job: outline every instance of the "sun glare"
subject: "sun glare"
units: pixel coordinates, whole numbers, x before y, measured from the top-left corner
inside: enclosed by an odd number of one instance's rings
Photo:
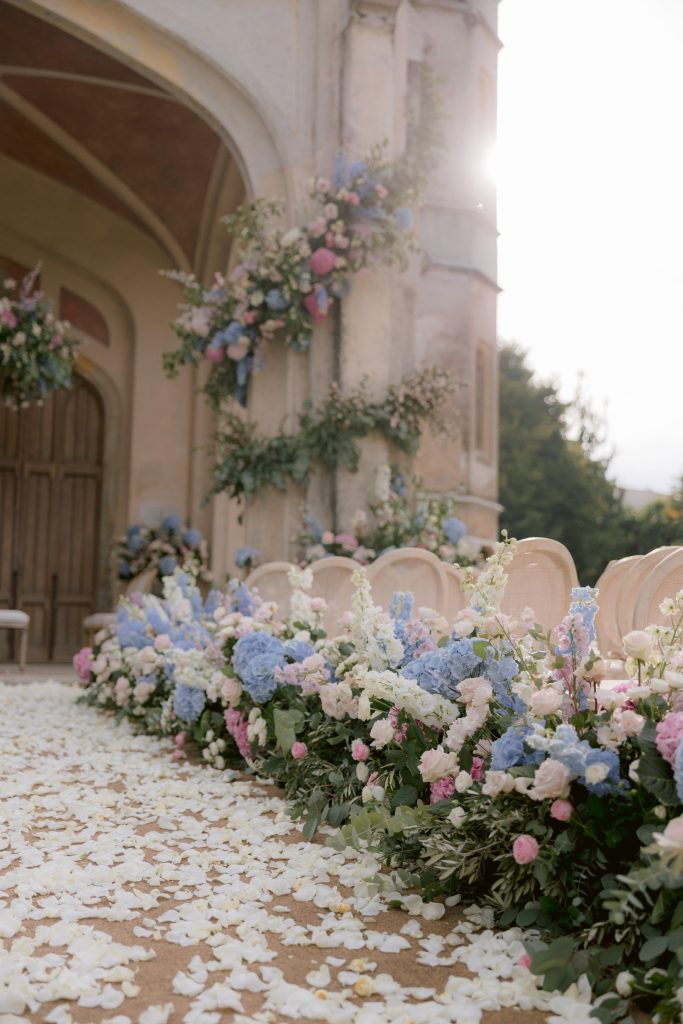
[[[488,149],[484,155],[483,164],[483,172],[486,179],[490,183],[495,184],[497,175],[497,154],[496,147],[493,146]]]

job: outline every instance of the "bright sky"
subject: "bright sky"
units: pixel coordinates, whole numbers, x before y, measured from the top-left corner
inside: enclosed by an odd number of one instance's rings
[[[622,486],[668,490],[683,472],[683,0],[501,0],[499,30],[504,45],[499,62],[499,131],[496,158],[499,210],[500,337],[517,341],[529,350],[529,363],[541,376],[558,380],[565,398],[574,395],[578,373],[584,369],[591,403],[606,415],[610,441],[617,451],[611,471]]]

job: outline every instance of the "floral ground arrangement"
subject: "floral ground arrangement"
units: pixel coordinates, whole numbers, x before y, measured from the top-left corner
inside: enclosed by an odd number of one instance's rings
[[[353,610],[341,621],[339,636],[326,637],[321,629],[322,603],[309,595],[311,572],[293,569],[291,615],[283,622],[276,608],[235,582],[227,594],[213,593],[205,603],[181,574],[167,581],[165,600],[145,596],[120,608],[116,633],[78,656],[77,668],[86,687],[82,699],[150,732],[173,739],[178,762],[192,746],[214,770],[240,765],[283,786],[307,840],[322,830],[330,852],[372,856],[384,871],[370,879],[388,905],[439,920],[447,902],[476,901],[502,928],[526,928],[521,964],[532,986],[568,991],[568,999],[592,989],[594,1004],[571,1008],[561,1020],[632,1021],[639,1007],[663,1024],[681,1019],[683,961],[683,711],[679,694],[683,684],[683,592],[663,605],[671,624],[627,636],[625,677],[620,683],[601,684],[594,638],[596,594],[587,587],[574,590],[566,618],[547,636],[534,623],[533,612],[516,622],[499,611],[515,542],[500,544],[481,573],[465,569],[462,580],[471,604],[450,624],[433,611],[415,608],[410,594],[396,594],[387,613],[374,606],[364,571],[358,568]]]
[[[458,1022],[465,1024],[562,1024],[589,1006],[586,988],[563,996],[538,991],[529,972],[517,963],[523,952],[520,929],[492,933],[490,911],[452,909],[442,920],[432,920],[434,905],[413,904],[410,916],[390,908],[390,897],[380,892],[377,858],[306,842],[294,831],[283,798],[254,780],[172,758],[173,741],[138,735],[128,722],[115,729],[91,708],[74,708],[74,687],[49,683],[0,685],[0,772],[3,794],[0,852],[0,1017],[2,1024],[230,1024],[279,1024],[284,1021],[319,1020],[343,1024]]]

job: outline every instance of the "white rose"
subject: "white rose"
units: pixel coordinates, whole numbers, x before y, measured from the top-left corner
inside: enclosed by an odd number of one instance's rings
[[[464,821],[466,817],[466,811],[460,806],[455,806],[448,816],[448,821],[457,829]]]
[[[645,722],[645,717],[632,710],[623,710],[618,716],[619,723],[627,736],[631,736],[638,735],[643,729]]]
[[[383,718],[377,720],[373,725],[370,731],[370,735],[373,741],[372,746],[378,749],[384,748],[394,737],[394,729],[388,718]]]
[[[546,758],[537,770],[533,782],[533,786],[529,791],[529,796],[536,800],[553,799],[567,796],[570,779],[569,770],[560,762],[552,758]]]
[[[501,793],[508,793],[515,789],[515,780],[513,776],[507,772],[492,770],[486,773],[484,785],[482,787],[482,793],[492,798],[496,797]]]
[[[599,784],[605,780],[609,774],[609,767],[604,763],[597,763],[587,766],[585,774],[586,782],[591,785]]]
[[[619,973],[615,981],[615,990],[621,997],[628,998],[632,992],[632,983],[634,979],[634,975],[629,972],[624,971]]]
[[[623,637],[622,641],[625,653],[630,657],[640,661],[646,661],[652,651],[652,639],[649,634],[641,630],[635,630],[630,632]]]
[[[463,793],[471,787],[473,783],[473,777],[466,771],[460,771],[457,776],[455,782],[455,788],[458,793]]]
[[[422,755],[419,766],[420,774],[425,782],[435,782],[447,775],[451,774],[457,769],[457,758],[455,754],[446,752],[440,745],[433,749],[427,750]]]
[[[371,717],[372,711],[369,696],[363,691],[358,701],[358,718],[363,721],[367,721]]]
[[[562,705],[564,699],[563,695],[551,687],[545,687],[534,692],[528,703],[531,710],[536,717],[544,717],[556,713]]]

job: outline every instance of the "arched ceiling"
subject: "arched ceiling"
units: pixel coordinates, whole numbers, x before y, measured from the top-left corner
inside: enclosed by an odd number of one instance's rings
[[[223,211],[213,209],[221,183],[230,169],[231,157],[216,132],[191,109],[122,63],[45,20],[32,15],[10,3],[0,0],[0,150],[7,156],[87,196],[151,235],[165,248],[174,265],[197,270],[197,254],[206,247],[201,234]]]

